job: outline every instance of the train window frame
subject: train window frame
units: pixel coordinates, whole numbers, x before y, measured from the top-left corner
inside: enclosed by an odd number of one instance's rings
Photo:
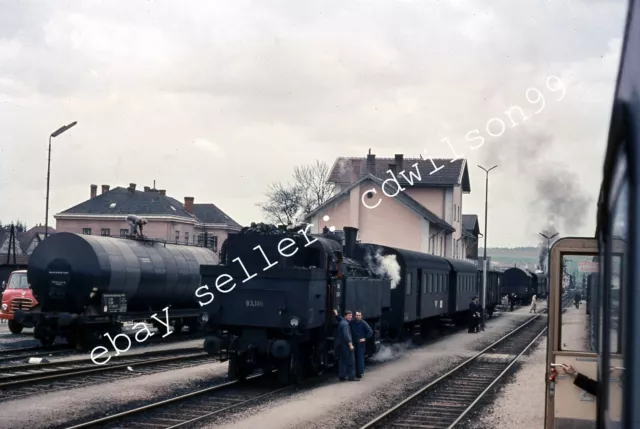
[[[564,353],[568,353],[572,355],[576,355],[594,357],[598,356],[599,350],[592,351],[581,349],[564,348],[562,345],[563,343],[563,335],[564,313],[560,313],[558,316],[558,325],[557,338],[558,344],[556,353],[559,357]],[[589,258],[598,256],[598,253],[584,253],[578,254],[570,252],[561,252],[560,255],[561,267],[564,263],[565,257],[589,257]],[[562,271],[558,274],[561,276],[559,280],[560,284],[562,284]],[[562,296],[562,288],[559,288],[557,292]],[[561,296],[558,298],[559,302],[563,302]]]
[[[422,287],[422,294],[425,295],[427,294],[427,278],[428,274],[427,273],[423,273],[422,276],[423,276]]]
[[[406,291],[406,295],[410,296],[411,294],[412,296],[412,273],[406,273],[406,282],[405,287]]]
[[[432,294],[433,292],[433,274],[429,273],[428,274],[428,294]]]

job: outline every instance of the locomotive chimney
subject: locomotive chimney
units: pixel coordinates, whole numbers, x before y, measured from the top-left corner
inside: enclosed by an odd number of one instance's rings
[[[111,185],[102,185],[102,192],[100,193],[104,194],[108,192],[109,192],[110,186]]]
[[[158,191],[161,196],[166,196],[166,190],[160,190]]]
[[[92,185],[94,184],[90,185],[90,197],[91,199],[96,197],[97,193],[97,185]]]
[[[354,256],[355,247],[358,230],[357,228],[347,226],[343,226],[343,230],[345,238],[345,257],[349,258],[353,258]]]
[[[366,161],[367,173],[374,175],[376,174],[376,169],[375,154],[368,154],[367,157]]]
[[[403,171],[403,154],[395,154],[395,163],[397,170],[398,173]]]
[[[194,198],[195,197],[184,197],[184,207],[185,211],[189,212],[189,213],[193,214]]]

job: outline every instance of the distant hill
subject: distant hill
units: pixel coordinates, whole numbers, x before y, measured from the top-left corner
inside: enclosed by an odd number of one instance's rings
[[[538,264],[538,247],[524,247],[506,248],[502,247],[492,248],[491,247],[487,249],[487,256],[491,258],[492,262],[498,263],[503,266],[523,266],[527,263],[531,269]],[[483,248],[479,248],[478,255],[482,256],[483,252]]]

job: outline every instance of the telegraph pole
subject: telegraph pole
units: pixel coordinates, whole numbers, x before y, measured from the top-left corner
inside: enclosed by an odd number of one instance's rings
[[[484,330],[485,328],[486,314],[486,296],[487,274],[487,231],[488,203],[488,188],[489,182],[488,180],[489,172],[499,165],[495,165],[488,169],[487,169],[479,165],[477,166],[486,172],[485,193],[485,215],[484,238],[483,261],[483,274],[482,295],[481,300],[482,314],[481,329]]]

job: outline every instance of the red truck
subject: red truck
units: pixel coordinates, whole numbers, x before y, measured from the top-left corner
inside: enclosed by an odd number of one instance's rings
[[[6,285],[3,283],[2,298],[2,302],[0,310],[0,319],[4,319],[8,320],[8,324],[10,331],[14,334],[18,334],[22,332],[24,326],[14,321],[14,317],[13,313],[17,310],[28,310],[38,303],[33,295],[27,280],[27,270],[19,270],[11,273]]]

